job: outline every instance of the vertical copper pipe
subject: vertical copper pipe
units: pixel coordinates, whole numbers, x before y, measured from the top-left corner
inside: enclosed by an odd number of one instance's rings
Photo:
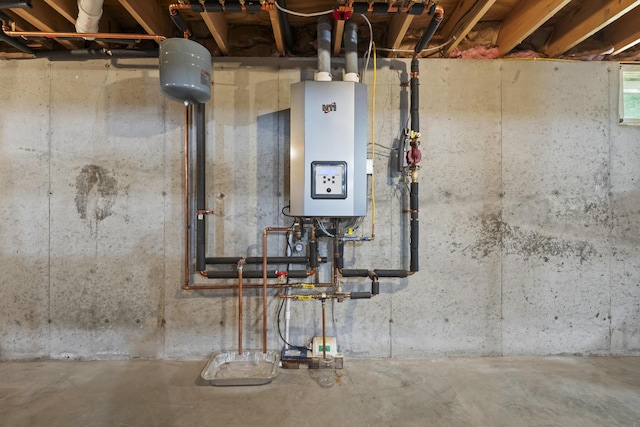
[[[262,263],[263,283],[262,287],[263,305],[263,337],[262,335],[263,353],[267,353],[267,329],[266,325],[267,319],[267,306],[266,302],[267,284],[267,236],[268,228],[263,229],[263,256]]]
[[[244,258],[239,261],[237,265],[238,277],[238,354],[242,354],[242,350],[243,312],[243,270]]]
[[[322,300],[322,331],[323,351],[323,359],[326,359],[326,330],[325,311],[326,301],[324,297]]]
[[[262,262],[263,284],[263,290],[262,294],[263,300],[263,351],[265,354],[267,351],[267,234],[272,231],[289,231],[289,228],[285,227],[268,227],[263,230],[263,258]]]
[[[190,233],[189,229],[190,225],[189,187],[189,155],[190,119],[189,108],[188,104],[185,108],[184,133],[184,145],[183,149],[184,153],[183,158],[183,180],[184,184],[183,188],[184,220],[184,271],[183,290],[190,285]]]

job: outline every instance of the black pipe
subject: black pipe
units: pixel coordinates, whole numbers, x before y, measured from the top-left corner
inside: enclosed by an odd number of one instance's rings
[[[343,269],[341,272],[342,277],[368,277],[369,273],[370,270],[364,269]]]
[[[414,49],[414,56],[416,56],[424,49],[435,33],[439,26],[443,18],[444,17],[436,13],[431,20],[428,26],[425,31],[416,45]]]
[[[292,29],[289,22],[288,18],[288,14],[285,13],[278,9],[279,18],[282,25],[283,36],[287,49],[292,50],[294,47],[294,41]],[[282,8],[286,9],[286,4],[285,0],[275,0]]]
[[[391,269],[383,270],[375,269],[374,272],[378,277],[386,277],[403,278],[408,276],[408,274],[407,270],[389,270]]]
[[[337,269],[343,269],[344,265],[344,242],[340,241],[337,246],[337,250],[334,259],[335,257],[335,265]]]
[[[384,277],[403,278],[408,276],[409,272],[406,270],[380,269],[371,270],[363,269],[343,269],[341,273],[343,277],[370,277],[372,280],[377,277]]]
[[[267,257],[267,264],[305,264],[310,263],[309,258],[305,257]],[[211,265],[217,264],[219,265],[223,264],[230,265],[237,264],[243,257],[206,257],[206,264]],[[245,257],[245,264],[262,264],[264,258],[260,257]],[[326,256],[319,259],[324,263],[327,261]]]
[[[262,6],[260,2],[254,1],[246,1],[245,4],[245,11],[248,13],[258,13],[262,12]]]
[[[32,3],[31,5],[31,0],[21,0],[13,1],[4,0],[0,1],[0,9],[22,8],[33,8]]]
[[[350,294],[350,298],[353,299],[370,299],[372,295],[371,292],[351,292]]]
[[[317,243],[314,239],[309,242],[309,266],[312,268],[317,268],[318,266],[318,258]]]
[[[196,234],[196,271],[202,271],[206,269],[206,224],[204,212],[206,208],[206,191],[205,180],[206,176],[205,172],[206,162],[206,135],[205,112],[205,104],[194,104],[196,119],[196,181],[196,187],[195,191],[196,201],[196,210],[197,210],[195,230]]]
[[[232,13],[234,13],[232,12],[238,13],[242,12],[242,5],[238,2],[234,2],[228,1],[230,2],[224,1],[224,6],[225,12]]]
[[[0,40],[3,41],[8,44],[24,53],[31,54],[35,54],[35,52],[27,46],[23,44],[17,40],[5,34],[1,27],[0,30]]]
[[[419,191],[418,182],[412,182],[410,185],[410,211],[411,215],[410,226],[410,271],[415,272],[419,271],[419,259],[418,255],[419,241],[419,223],[418,218],[419,208],[418,197]]]
[[[378,295],[379,293],[379,282],[376,277],[376,279],[373,280],[371,286],[371,294],[374,295]]]
[[[159,50],[157,49],[146,50],[128,49],[74,49],[68,50],[39,51],[35,52],[35,58],[46,58],[52,61],[57,60],[72,60],[76,61],[86,59],[86,60],[93,59],[97,57],[104,58],[157,58],[159,54]]]
[[[238,272],[233,270],[227,271],[206,271],[207,278],[212,279],[229,279],[238,278]],[[263,278],[263,272],[260,270],[244,270],[242,274],[242,278],[253,279]],[[288,273],[288,277],[294,279],[299,279],[306,278],[307,274],[306,270],[290,270]],[[267,271],[267,278],[279,278],[275,270]]]
[[[171,19],[178,29],[183,33],[190,31],[189,28],[188,24],[186,22],[178,12],[177,14],[173,15],[174,14],[170,14]]]
[[[415,57],[411,62],[410,96],[410,114],[411,130],[417,133],[420,131],[419,114],[419,62]]]

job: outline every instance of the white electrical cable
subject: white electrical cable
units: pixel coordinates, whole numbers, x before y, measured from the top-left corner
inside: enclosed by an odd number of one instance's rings
[[[296,16],[303,17],[315,17],[333,13],[333,9],[325,11],[312,13],[305,13],[297,12],[284,8],[283,7],[279,5],[277,1],[274,2],[276,8],[285,13]]]
[[[437,46],[430,48],[423,49],[420,53],[427,53],[436,51],[440,50],[457,39],[456,38],[455,36],[448,41]],[[377,51],[393,52],[406,53],[414,53],[414,50],[405,49],[389,48],[376,48]]]
[[[361,74],[361,83],[364,83],[365,74],[368,67],[369,62],[373,48],[373,34],[371,22],[369,20],[364,14],[360,14],[364,19],[368,25],[369,29],[370,37],[368,51],[367,50],[365,65]]]
[[[329,233],[325,226],[324,225],[321,220],[317,220],[317,222],[320,228],[325,234],[326,236],[331,237],[335,237],[333,234]]]

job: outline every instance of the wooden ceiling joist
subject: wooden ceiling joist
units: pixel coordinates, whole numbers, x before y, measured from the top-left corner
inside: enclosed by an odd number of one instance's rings
[[[10,9],[13,13],[35,27],[40,31],[45,32],[74,32],[75,28],[65,19],[48,5],[41,0],[33,0],[33,8],[22,8]],[[68,40],[58,39],[54,39],[67,49],[76,49],[80,47],[80,43]]]
[[[223,13],[205,12],[200,13],[200,14],[213,37],[220,51],[224,55],[229,55],[228,29],[228,25]]]
[[[44,0],[49,6],[55,10],[74,26],[78,15],[78,9],[77,0]],[[98,32],[104,33],[111,32],[118,32],[115,26],[107,15],[103,13],[102,17],[100,19]],[[108,43],[102,42],[97,43],[104,48],[108,48]]]
[[[413,20],[414,16],[407,13],[401,13],[393,16],[389,24],[389,28],[387,38],[387,47],[391,49],[398,49],[400,46]],[[394,57],[396,56],[393,53],[389,56]]]
[[[50,7],[56,11],[66,19],[74,25],[77,18],[78,12],[77,0],[44,0]]]
[[[34,31],[38,31],[38,29],[20,17],[15,14],[11,12],[5,11],[8,16],[13,20],[12,30],[19,31],[24,31],[29,32]],[[48,49],[54,49],[54,42],[50,40],[35,40],[33,41],[29,41],[27,44],[33,47],[33,45]]]
[[[444,50],[444,55],[448,56],[458,45],[496,2],[496,0],[461,0],[451,16],[445,23],[440,32],[445,40],[449,41],[456,37]]]
[[[344,20],[339,20],[335,22],[334,32],[332,36],[333,42],[332,55],[336,57],[340,55],[340,53],[342,46],[342,42],[344,34],[344,30],[345,22]]]
[[[271,5],[269,9],[269,15],[272,28],[277,51],[280,56],[283,56],[285,53],[285,42],[284,44],[282,25],[279,12],[275,6]]]
[[[51,8],[55,10],[66,19],[66,20],[75,25],[78,14],[78,4],[77,0],[44,0]],[[104,13],[100,19],[98,32],[120,32],[119,27],[116,22],[112,20],[109,16]]]
[[[523,0],[503,20],[497,39],[497,44],[499,51],[499,55],[502,56],[508,53],[547,21],[572,0]]]
[[[605,28],[603,34],[605,40],[613,45],[614,49],[612,55],[616,55],[640,43],[640,7],[636,7],[619,19]]]
[[[558,22],[549,40],[542,50],[547,55],[551,57],[558,57],[570,49],[613,22],[640,4],[640,0],[592,0],[583,2],[580,8],[573,14],[567,16]]]
[[[172,37],[175,31],[173,23],[170,18],[168,10],[161,7],[157,1],[141,0],[119,0],[120,3],[128,12],[144,29],[148,34],[157,35],[161,35],[167,37]]]

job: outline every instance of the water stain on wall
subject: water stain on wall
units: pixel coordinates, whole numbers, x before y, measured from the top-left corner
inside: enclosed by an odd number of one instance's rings
[[[503,221],[499,214],[489,214],[481,218],[481,224],[478,238],[474,244],[468,249],[472,259],[481,259],[489,256],[504,247],[505,253],[519,256],[526,260],[537,258],[546,262],[550,257],[571,258],[577,258],[582,264],[597,253],[593,245],[587,241],[571,241],[533,231],[527,231],[518,226],[512,226]]]
[[[82,219],[88,220],[91,224],[100,222],[112,214],[112,208],[115,203],[117,196],[117,181],[105,168],[95,165],[86,165],[82,169],[76,179],[76,192],[75,203],[79,214]]]

